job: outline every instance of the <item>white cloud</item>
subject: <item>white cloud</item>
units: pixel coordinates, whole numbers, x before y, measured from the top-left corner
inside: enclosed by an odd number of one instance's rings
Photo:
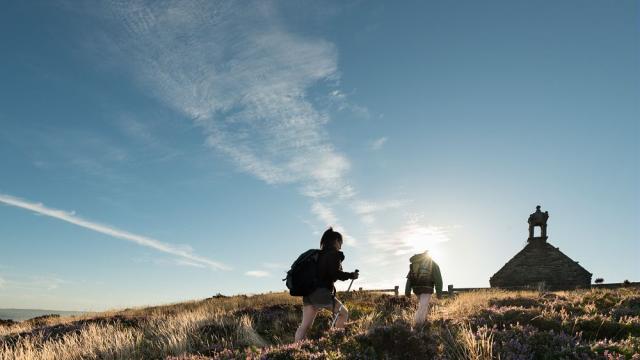
[[[383,202],[365,201],[361,200],[352,203],[351,206],[352,210],[360,217],[360,221],[365,224],[370,226],[376,224],[376,214],[380,212],[386,211],[392,209],[396,209],[401,207],[406,204],[406,201],[395,200],[381,201]]]
[[[207,268],[208,266],[204,264],[190,260],[181,258],[162,258],[140,257],[135,257],[131,260],[137,263],[150,263],[161,266],[182,266],[186,267]]]
[[[427,250],[435,252],[439,243],[449,241],[448,228],[422,224],[418,218],[412,218],[405,223],[397,232],[390,234],[380,231],[373,231],[370,235],[370,243],[379,251],[398,256],[417,253]]]
[[[386,201],[379,202],[367,201],[358,201],[353,203],[353,209],[356,214],[361,215],[367,215],[387,210],[392,209],[398,208],[402,206],[407,203],[405,201],[395,200],[390,200]]]
[[[376,217],[370,214],[363,214],[365,215],[361,215],[360,218],[361,222],[367,225],[371,225],[375,224],[376,220]]]
[[[67,281],[61,279],[56,277],[46,276],[42,276],[38,277],[34,277],[31,282],[31,284],[34,288],[50,290],[54,290],[59,288],[63,284],[67,282]]]
[[[326,130],[330,110],[338,103],[352,108],[346,101],[347,95],[335,86],[339,83],[336,48],[333,44],[322,39],[287,32],[273,3],[254,0],[246,3],[194,0],[189,1],[167,1],[150,6],[142,1],[117,2],[107,6],[107,37],[110,42],[103,48],[118,49],[113,52],[142,87],[169,107],[190,118],[203,131],[207,145],[222,154],[240,170],[250,174],[269,184],[294,184],[300,193],[315,200],[343,200],[353,198],[355,191],[346,178],[351,166],[349,159],[334,147]],[[311,102],[310,87],[326,86],[332,103],[323,108]],[[322,222],[336,226],[338,221],[331,209],[323,205],[314,205],[312,210]],[[343,232],[346,244],[354,244],[355,240]],[[364,108],[353,107],[353,111],[367,112]]]
[[[288,183],[296,184],[304,195],[311,197],[351,197],[354,191],[345,178],[350,166],[350,161],[333,147],[324,127],[330,118],[310,102],[307,90],[313,85],[338,78],[336,49],[333,44],[320,39],[301,36],[285,31],[271,3],[258,1],[243,4],[232,2],[193,1],[163,1],[151,7],[140,1],[118,2],[109,7],[112,25],[109,30],[120,29],[112,38],[140,84],[169,106],[191,118],[204,130],[208,145],[225,155],[241,170],[251,174],[270,184]],[[335,90],[333,96],[341,96],[341,91]]]
[[[194,261],[185,259],[175,259],[175,264],[179,266],[193,267],[200,268],[206,268],[206,265],[199,262]]]
[[[98,223],[87,220],[65,211],[46,207],[40,203],[35,203],[31,202],[7,195],[0,194],[0,202],[12,206],[32,211],[36,213],[58,219],[87,229],[113,237],[132,242],[145,247],[151,248],[155,250],[177,256],[187,261],[204,265],[212,269],[229,269],[227,266],[219,262],[194,254],[189,247],[173,245],[151,238],[121,230],[111,226]]]
[[[350,246],[354,246],[357,244],[357,240],[350,235],[339,223],[338,218],[330,207],[318,201],[317,201],[312,204],[311,211],[318,219],[322,224],[323,231],[331,226],[336,231],[341,232],[345,244]]]
[[[320,202],[314,202],[311,209],[312,213],[317,216],[320,221],[324,223],[325,228],[331,226],[337,226],[338,220],[332,209]]]
[[[49,290],[47,291],[58,289],[63,284],[69,283],[69,281],[64,280],[54,275],[44,275],[40,276],[30,276],[19,278],[13,278],[10,280],[0,278],[0,288],[4,287],[8,287],[29,290]]]
[[[247,273],[244,274],[251,277],[263,278],[261,277],[266,277],[270,276],[270,273],[266,271],[260,270],[253,270],[245,272]]]
[[[154,118],[153,123],[149,121],[143,121],[130,114],[122,114],[119,123],[119,127],[122,133],[128,138],[136,142],[135,144],[141,146],[136,152],[136,157],[142,157],[143,161],[149,162],[156,161],[164,161],[173,159],[183,154],[184,150],[178,148],[173,146],[160,135],[158,128],[165,124],[158,124],[158,120]]]
[[[347,94],[338,89],[336,89],[329,92],[327,96],[328,100],[328,106],[335,109],[339,111],[349,111],[353,115],[360,118],[365,118],[367,119],[371,117],[369,110],[365,107],[352,103],[348,98]]]
[[[329,93],[329,94],[331,98],[338,100],[342,100],[346,98],[346,94],[339,90],[334,90]]]
[[[370,146],[372,150],[380,150],[388,140],[388,138],[386,137],[382,137],[372,141],[372,142]]]

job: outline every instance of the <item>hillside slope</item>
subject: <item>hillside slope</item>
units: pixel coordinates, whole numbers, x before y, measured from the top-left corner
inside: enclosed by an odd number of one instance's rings
[[[430,359],[640,359],[640,289],[620,289],[546,293],[491,291],[464,293],[452,298],[436,299],[433,304],[428,325],[420,329],[411,329],[410,319],[416,306],[415,299],[378,294],[346,294],[341,296],[351,313],[351,319],[345,331],[329,331],[330,313],[319,314],[308,341],[292,345],[293,335],[301,317],[301,300],[282,293],[255,296],[220,297],[171,305],[84,315],[78,317],[41,319],[0,327],[0,359],[253,359]]]

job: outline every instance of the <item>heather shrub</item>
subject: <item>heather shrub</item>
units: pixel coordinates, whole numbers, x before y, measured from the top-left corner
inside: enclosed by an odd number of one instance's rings
[[[636,318],[624,318],[617,322],[611,317],[599,315],[585,315],[575,319],[574,324],[566,324],[566,329],[573,333],[581,333],[583,338],[588,340],[611,339],[625,339],[629,336],[640,336],[640,321]],[[572,328],[569,330],[569,325]]]
[[[487,360],[494,358],[493,342],[493,332],[487,331],[487,327],[478,328],[476,332],[468,325],[464,325],[460,327],[449,326],[439,329],[438,337],[441,343],[439,349],[445,358],[452,359]]]
[[[376,324],[381,325],[389,324],[406,317],[407,311],[414,311],[417,306],[417,302],[415,297],[395,297],[384,295],[383,296],[378,303],[375,309],[377,315]]]
[[[521,325],[510,325],[501,329],[493,328],[495,329],[484,328],[480,331],[492,331],[494,342],[494,352],[500,355],[500,359],[508,360],[513,359],[590,359],[593,353],[589,347],[581,343],[579,338],[562,332],[557,332],[552,330],[546,331],[540,331],[535,327],[528,325]]]
[[[591,346],[592,350],[599,355],[606,357],[610,356],[616,358],[619,356],[623,356],[627,359],[632,359],[634,356],[640,359],[640,338],[634,337],[636,338],[631,337],[624,340],[618,340],[616,341],[607,339],[598,341]]]
[[[350,315],[350,320],[358,320],[366,316],[375,312],[375,308],[373,305],[356,303],[349,303],[347,307],[348,307]]]
[[[365,354],[372,359],[422,359],[435,357],[438,353],[438,347],[436,338],[428,327],[413,332],[407,323],[397,322],[393,324],[385,326],[378,326],[371,329],[365,334],[357,335],[352,343],[346,345],[343,350],[347,359],[356,359]]]
[[[620,319],[621,317],[630,316],[640,317],[640,296],[629,296],[624,298],[612,309],[611,314],[615,319]]]
[[[260,308],[245,308],[234,313],[234,316],[248,316],[252,319],[254,326],[256,332],[270,343],[276,344],[289,343],[293,341],[293,336],[301,320],[302,306],[298,305],[282,304],[277,304]]]
[[[395,312],[401,309],[414,308],[417,306],[417,301],[414,296],[406,297],[399,297],[384,295],[378,303],[376,310],[385,313],[390,313]]]
[[[416,297],[397,297],[372,293],[351,293],[339,295],[349,309],[351,317],[344,330],[329,329],[332,318],[330,311],[323,310],[318,315],[306,341],[291,345],[301,318],[301,300],[282,293],[253,296],[218,297],[178,304],[87,315],[75,318],[49,318],[0,326],[0,360],[69,359],[164,359],[179,360],[232,359],[449,359],[477,360],[488,359],[640,359],[640,290],[630,288],[613,290],[573,291],[542,294],[530,291],[513,292],[502,290],[466,292],[452,297],[434,298],[427,325],[411,330],[412,315],[416,307]]]
[[[482,310],[476,315],[472,316],[469,320],[470,324],[474,327],[479,327],[483,326],[492,327],[503,327],[508,325],[523,324],[530,324],[542,330],[554,330],[558,331],[562,329],[562,319],[555,313],[550,312],[544,313],[539,309],[535,308],[508,307],[500,308],[493,307],[488,309]]]
[[[549,292],[545,293],[544,293],[539,296],[540,299],[546,302],[559,301],[567,301],[568,299],[566,296],[560,295],[556,293]]]
[[[274,360],[292,360],[315,359],[329,359],[327,351],[321,350],[314,341],[307,340],[297,343],[268,348],[262,351],[256,358]],[[253,356],[248,355],[247,358],[252,358]]]
[[[621,292],[615,292],[599,290],[592,290],[585,293],[583,297],[579,300],[579,304],[583,305],[587,309],[591,309],[595,313],[604,314],[608,314],[621,300]]]
[[[318,313],[316,317],[313,325],[307,334],[308,338],[313,339],[318,339],[324,335],[330,328],[333,320],[333,314],[329,311],[323,310]]]
[[[518,296],[518,297],[507,298],[499,299],[493,299],[489,300],[489,305],[493,307],[515,307],[530,308],[539,307],[543,304],[536,298]]]
[[[552,311],[565,313],[571,316],[578,316],[582,315],[587,314],[587,309],[582,305],[569,301],[555,299],[557,300],[549,301],[544,303],[544,308],[549,311]]]

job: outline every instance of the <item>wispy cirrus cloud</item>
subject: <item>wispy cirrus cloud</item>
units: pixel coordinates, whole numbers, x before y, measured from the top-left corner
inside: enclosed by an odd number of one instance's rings
[[[373,225],[376,221],[376,214],[387,210],[396,209],[401,207],[407,203],[406,201],[397,200],[371,201],[361,200],[352,203],[352,209],[356,214],[360,216],[360,220],[364,223],[368,225]]]
[[[102,224],[87,220],[78,216],[73,212],[68,212],[61,210],[47,207],[40,203],[35,203],[15,197],[3,194],[0,194],[0,203],[20,208],[67,222],[99,233],[130,242],[181,258],[184,261],[202,265],[212,269],[228,270],[229,267],[219,262],[194,254],[190,248],[186,247],[181,247],[163,242],[156,239],[128,232],[109,225]]]
[[[0,278],[0,287],[25,289],[30,290],[47,290],[49,291],[58,289],[61,285],[71,283],[55,275],[42,275],[40,276],[33,276],[11,277],[7,279]]]
[[[255,277],[259,278],[266,277],[270,276],[270,273],[266,271],[260,270],[250,270],[245,273],[246,276]]]
[[[259,1],[243,3],[195,1],[168,1],[152,5],[140,1],[112,2],[107,8],[111,36],[138,82],[164,103],[190,118],[204,130],[206,144],[228,157],[240,170],[251,174],[270,184],[296,184],[300,192],[312,198],[332,197],[349,198],[354,192],[346,179],[351,162],[331,144],[324,126],[329,120],[328,115],[309,100],[309,87],[338,79],[337,52],[333,44],[321,39],[302,36],[286,31],[272,3]]]
[[[160,162],[175,159],[183,154],[184,150],[171,145],[157,134],[157,127],[165,124],[157,124],[159,120],[155,119],[153,124],[149,121],[144,121],[131,114],[122,114],[119,123],[119,127],[122,133],[129,139],[136,143],[141,148],[136,151],[137,155],[146,162]]]
[[[371,142],[370,147],[371,149],[375,151],[379,150],[387,143],[388,139],[387,137],[380,137],[382,138],[375,139],[375,140]]]
[[[324,227],[333,226],[337,226],[338,219],[331,208],[324,204],[317,201],[312,204],[311,211],[318,219],[324,223],[323,225]]]
[[[138,263],[151,263],[156,265],[165,266],[179,266],[188,267],[203,268],[207,268],[208,266],[202,263],[178,257],[179,258],[155,258],[147,256],[143,257],[135,257],[131,260]]]
[[[68,282],[58,277],[46,276],[40,276],[32,278],[31,285],[36,288],[44,289],[49,290],[54,290],[59,288],[63,284]]]
[[[332,145],[325,126],[330,120],[327,111],[311,101],[310,87],[339,83],[336,48],[333,44],[321,39],[297,35],[286,30],[272,4],[267,2],[221,3],[195,0],[191,1],[170,1],[151,7],[143,2],[115,2],[109,6],[112,39],[120,49],[124,61],[140,85],[168,106],[190,118],[202,129],[208,146],[225,155],[237,168],[270,184],[295,184],[302,194],[313,199],[311,211],[323,226],[331,225],[345,234],[345,243],[352,245],[357,242],[342,227],[333,207],[346,200],[353,203],[355,190],[347,179],[352,162]],[[398,205],[369,203],[347,204],[367,226],[373,224],[375,213]],[[340,88],[328,89],[333,107],[347,108],[347,96]],[[388,139],[383,137],[373,141],[372,148],[380,149]]]
[[[319,201],[316,201],[312,204],[311,211],[322,223],[322,228],[325,229],[328,227],[333,227],[333,229],[341,233],[343,236],[344,243],[351,246],[355,246],[357,243],[356,239],[351,236],[339,222],[338,218],[331,207]]]

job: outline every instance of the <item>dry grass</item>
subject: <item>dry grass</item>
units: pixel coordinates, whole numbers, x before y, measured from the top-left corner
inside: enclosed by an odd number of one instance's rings
[[[70,359],[104,358],[115,359],[128,359],[137,356],[136,352],[143,338],[142,333],[136,330],[126,329],[116,326],[107,326],[89,325],[80,332],[65,335],[56,341],[48,341],[42,337],[37,336],[19,340],[13,346],[6,344],[0,349],[0,359],[30,360],[37,359],[45,360]]]
[[[565,292],[542,294],[535,292],[480,291],[460,294],[454,298],[434,299],[429,323],[425,328],[410,330],[416,299],[397,298],[379,294],[349,294],[342,297],[351,312],[352,318],[345,333],[327,331],[330,318],[328,313],[321,314],[317,319],[309,342],[292,346],[293,334],[300,320],[300,300],[283,293],[210,299],[169,305],[83,315],[78,317],[54,318],[23,322],[10,326],[0,326],[0,360],[69,359],[164,359],[173,356],[184,359],[226,358],[267,358],[302,359],[313,356],[320,359],[379,358],[439,358],[475,360],[517,358],[519,351],[539,352],[548,357],[579,358],[613,353],[629,358],[640,349],[640,290],[621,289]],[[555,351],[566,346],[571,356]]]
[[[455,298],[436,307],[432,308],[432,315],[439,318],[456,320],[463,319],[471,315],[477,313],[479,310],[488,308],[490,300],[503,299],[508,299],[537,296],[538,292],[528,291],[515,291],[493,290],[478,290],[457,294]]]
[[[282,293],[250,297],[241,296],[225,298],[219,298],[161,306],[86,314],[80,316],[44,319],[37,322],[26,321],[10,326],[0,326],[0,335],[4,339],[0,344],[0,360],[71,359],[87,359],[96,358],[105,359],[158,358],[190,352],[196,352],[214,345],[212,341],[233,346],[266,346],[267,344],[253,329],[252,319],[247,316],[234,317],[232,313],[240,309],[279,304],[294,304],[298,300]],[[230,330],[227,337],[218,339],[199,336],[199,331],[206,326]]]

